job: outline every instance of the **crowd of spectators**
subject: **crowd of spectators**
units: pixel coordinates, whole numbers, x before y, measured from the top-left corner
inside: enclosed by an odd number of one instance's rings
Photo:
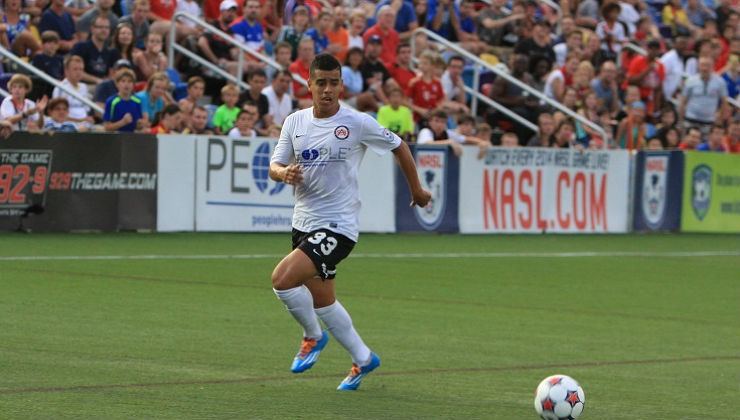
[[[560,0],[556,9],[549,0],[383,0],[374,2],[359,0],[3,0],[0,15],[0,45],[104,110],[101,114],[66,91],[51,85],[11,60],[3,59],[0,85],[10,93],[0,104],[0,131],[97,131],[214,134],[238,137],[279,136],[281,124],[292,111],[311,106],[310,91],[293,76],[305,78],[314,55],[327,52],[341,60],[345,104],[376,116],[379,122],[409,142],[450,144],[455,153],[461,153],[460,144],[472,144],[484,148],[496,146],[707,150],[740,153],[740,114],[736,105],[740,87],[740,2],[736,0]],[[475,86],[471,61],[464,55],[443,47],[416,30],[422,26],[490,63],[505,63],[510,75],[583,118],[575,118],[503,77],[484,70]],[[472,107],[471,87],[539,127],[537,133],[481,101]],[[176,42],[213,64],[207,67],[180,53],[171,66],[165,53],[169,41]],[[173,18],[181,10],[202,19],[227,34],[230,40],[185,18]],[[283,68],[275,68],[235,47],[233,40],[272,59]],[[222,75],[229,74],[244,83],[234,84]]]

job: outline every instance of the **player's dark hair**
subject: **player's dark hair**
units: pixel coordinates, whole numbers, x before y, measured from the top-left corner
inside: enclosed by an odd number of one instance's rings
[[[310,77],[314,76],[316,70],[329,71],[337,70],[341,70],[341,65],[339,61],[333,56],[329,54],[323,53],[317,55],[313,60],[310,66]]]

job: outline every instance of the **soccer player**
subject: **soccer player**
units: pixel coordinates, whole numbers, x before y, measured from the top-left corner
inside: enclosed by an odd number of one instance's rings
[[[353,363],[349,374],[340,384],[338,390],[356,390],[365,376],[380,365],[380,358],[367,347],[353,326],[350,316],[335,296],[334,280],[337,264],[350,254],[358,238],[358,218],[360,205],[357,175],[365,150],[369,148],[378,154],[393,151],[410,187],[413,205],[426,206],[431,198],[430,193],[421,187],[409,148],[399,137],[381,126],[370,116],[341,106],[337,100],[343,88],[340,63],[331,55],[321,53],[310,63],[308,84],[314,106],[294,113],[285,120],[270,166],[269,175],[273,180],[296,186],[292,236],[293,250],[275,268],[272,274],[272,284],[275,293],[304,330],[304,339],[291,367],[292,372],[299,373],[311,368],[330,339],[326,331],[322,331],[319,320],[323,321],[330,333],[350,353]]]

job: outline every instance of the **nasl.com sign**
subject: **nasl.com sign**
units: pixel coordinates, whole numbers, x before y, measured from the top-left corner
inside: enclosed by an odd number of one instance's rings
[[[460,188],[460,231],[464,233],[518,232],[525,233],[556,232],[561,233],[591,233],[626,232],[628,228],[629,157],[627,151],[587,151],[529,148],[491,148],[484,158],[480,159],[473,153],[464,153],[461,159]]]

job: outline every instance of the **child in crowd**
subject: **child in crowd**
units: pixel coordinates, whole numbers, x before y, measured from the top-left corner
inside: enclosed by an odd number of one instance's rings
[[[187,86],[187,97],[181,99],[178,103],[181,110],[186,113],[190,113],[198,104],[198,103],[204,95],[205,89],[205,80],[199,76],[193,76],[188,79]]]
[[[51,99],[47,106],[47,115],[50,117],[45,119],[45,123],[43,127],[43,131],[60,132],[71,132],[86,131],[78,128],[77,124],[69,120],[69,104],[66,98],[59,97]]]
[[[33,57],[32,62],[33,66],[43,71],[50,76],[58,80],[64,79],[64,60],[62,56],[57,54],[59,47],[59,36],[55,31],[48,30],[41,33],[42,47],[41,52]]]
[[[35,103],[25,97],[32,88],[32,84],[31,80],[28,76],[21,74],[14,74],[7,83],[11,96],[5,98],[0,105],[0,120],[4,120],[10,123],[14,131],[33,131],[43,126],[43,114],[49,99],[45,96]]]
[[[414,123],[412,113],[410,109],[402,104],[403,100],[403,95],[400,89],[393,89],[388,93],[389,104],[383,106],[378,110],[377,119],[380,125],[389,129],[403,139],[408,142],[412,141],[414,133]]]
[[[106,102],[103,118],[103,124],[106,131],[134,132],[145,124],[141,122],[143,116],[141,100],[132,95],[135,79],[135,75],[132,70],[124,68],[118,71],[114,77],[115,82],[118,94],[109,98]]]
[[[239,91],[238,87],[232,84],[227,84],[221,89],[221,93],[223,104],[217,108],[213,116],[212,122],[217,134],[227,134],[234,126],[234,124],[241,110],[236,106],[239,96]]]
[[[135,96],[141,101],[142,112],[144,117],[147,121],[152,121],[156,115],[164,109],[165,105],[173,102],[171,99],[167,90],[169,85],[169,79],[165,73],[158,72],[151,75],[148,80],[146,90],[142,92],[138,92]]]
[[[254,123],[256,122],[258,115],[257,107],[251,104],[246,104],[239,112],[237,117],[235,126],[228,132],[228,136],[232,138],[256,138],[256,132],[254,129]]]
[[[89,98],[88,86],[81,82],[82,76],[84,69],[84,63],[81,57],[74,55],[70,55],[64,60],[65,74],[65,78],[62,82],[63,86],[74,91],[83,97]],[[78,99],[73,97],[58,87],[54,87],[52,98],[63,98],[67,100],[69,113],[68,118],[71,121],[77,123],[85,123],[88,125],[94,122],[93,118],[89,114],[91,109]]]

